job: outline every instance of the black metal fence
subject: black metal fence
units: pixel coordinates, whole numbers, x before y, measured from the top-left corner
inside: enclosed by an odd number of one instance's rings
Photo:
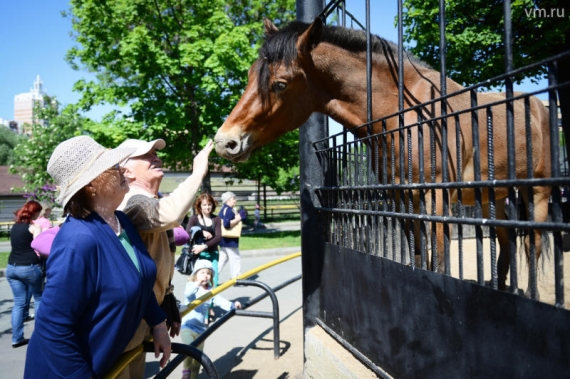
[[[566,358],[570,350],[566,325],[570,320],[570,268],[564,253],[570,226],[567,221],[565,194],[570,186],[563,150],[557,100],[560,91],[570,88],[570,81],[557,81],[553,72],[570,59],[570,50],[526,67],[515,68],[508,65],[504,74],[458,91],[447,91],[443,80],[441,94],[428,102],[404,108],[405,87],[401,70],[398,74],[399,109],[380,119],[369,119],[360,138],[350,138],[345,131],[324,139],[318,126],[323,117],[315,113],[301,132],[301,190],[304,305],[306,326],[320,325],[379,376],[408,377],[565,377],[569,368]],[[547,115],[547,175],[538,175],[530,169],[522,176],[512,157],[526,153],[526,168],[533,167],[532,143],[533,132],[529,117],[539,107],[532,96],[546,95]],[[367,13],[365,21],[354,20],[342,0],[323,3],[320,16],[331,24],[367,29],[375,16]],[[548,83],[525,95],[513,91],[513,75],[523,75],[538,66],[549,68]],[[477,95],[493,84],[502,88],[503,98],[479,104]],[[461,162],[468,157],[463,144],[467,135],[472,141],[473,172],[463,172]],[[544,187],[548,195],[548,216],[542,219],[540,197],[532,195]],[[501,285],[500,253],[509,252],[506,286]],[[507,114],[503,130],[506,142],[497,141],[498,115],[502,112]],[[313,7],[297,2],[299,20],[308,21]],[[401,24],[396,67],[403,67],[402,30]],[[500,176],[494,163],[506,156],[508,170]],[[505,4],[506,41],[510,40],[509,1]],[[445,1],[440,1],[439,21],[445,23]],[[512,114],[516,102],[521,103],[523,118]],[[458,108],[448,106],[460,96],[466,106]],[[511,53],[508,41],[505,46],[507,61]],[[394,121],[399,126],[393,130],[386,126]],[[402,4],[399,0],[399,19],[402,20]],[[445,54],[445,34],[440,49]],[[487,136],[481,144],[478,132]],[[372,69],[368,66],[368,89]],[[368,12],[371,1],[363,0]],[[380,131],[372,132],[375,125],[381,125]],[[445,77],[445,55],[441,72]]]
[[[441,97],[396,112],[388,117],[371,121],[359,127],[370,130],[372,125],[383,125],[383,131],[352,140],[347,139],[346,132],[318,141],[314,145],[325,175],[325,185],[316,189],[321,205],[319,210],[325,217],[327,242],[430,270],[430,261],[444,258],[446,274],[463,279],[471,279],[496,289],[500,286],[497,263],[499,251],[497,237],[498,229],[508,230],[510,254],[510,292],[521,293],[526,284],[519,281],[529,280],[528,295],[535,299],[540,299],[540,292],[554,294],[554,298],[543,296],[544,301],[567,307],[570,295],[565,293],[563,252],[565,234],[570,232],[570,225],[563,221],[565,205],[562,190],[570,186],[570,181],[563,171],[564,165],[559,163],[564,147],[559,145],[560,137],[557,90],[568,87],[570,83],[556,83],[552,74],[546,87],[537,86],[531,94],[513,93],[512,76],[524,74],[539,66],[553,68],[570,55],[570,51],[526,67],[514,69],[500,76],[455,92],[447,93],[442,82]],[[515,150],[515,138],[531,144],[533,131],[529,120],[532,109],[532,96],[548,94],[549,117],[550,159],[549,176],[535,177],[531,170],[525,178],[516,174],[516,167],[510,167],[507,177],[495,177],[494,166],[496,162],[493,131],[501,125],[495,125],[494,115],[506,107],[510,112],[515,102],[524,103],[526,121],[510,116],[506,126],[508,157],[522,153]],[[362,26],[365,22],[353,19],[343,1],[331,1],[322,13],[331,24]],[[536,221],[532,212],[538,205],[533,203],[532,190],[538,187],[548,187],[551,191],[548,219]],[[544,254],[536,260],[524,254],[524,239],[520,236],[526,232],[533,246],[534,230],[542,230]],[[473,136],[474,164],[475,172],[467,174],[461,171],[461,161],[467,159],[461,145],[464,135]],[[478,94],[491,86],[504,90],[504,99],[485,104],[478,104]],[[436,160],[444,160],[443,171],[449,170],[445,160],[453,152],[457,155],[449,158],[458,163],[438,179],[435,175]],[[445,244],[443,254],[437,254],[436,237],[437,224],[443,225]],[[453,110],[449,103],[460,96],[471,105]],[[471,206],[463,202],[467,192],[475,193],[475,203]],[[404,103],[403,73],[399,76],[400,104]],[[480,146],[477,133],[487,133],[488,146]],[[420,177],[413,171],[411,159],[419,159]],[[445,133],[454,133],[456,146],[449,146]],[[397,67],[404,66],[400,40]],[[391,131],[385,126],[394,119],[400,127]],[[432,108],[442,108],[441,115],[429,118]],[[403,122],[411,113],[418,119],[415,123]],[[438,201],[443,202],[443,212],[435,212]],[[506,198],[495,199],[495,193],[509,193]],[[532,163],[532,148],[528,146],[526,153]],[[443,191],[446,195],[436,198],[435,191]],[[440,12],[439,20],[445,24],[445,14]],[[520,200],[528,194],[530,198],[525,204]],[[525,128],[516,127],[516,123],[526,123]],[[504,207],[507,217],[498,214]],[[521,217],[521,210],[531,217]],[[538,254],[533,247],[528,254]],[[516,164],[513,158],[508,164]],[[486,193],[489,201],[483,201]],[[488,153],[484,157],[479,151]]]

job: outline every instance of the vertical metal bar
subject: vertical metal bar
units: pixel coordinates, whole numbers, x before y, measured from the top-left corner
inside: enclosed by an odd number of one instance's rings
[[[382,152],[382,175],[381,182],[385,187],[388,183],[388,155],[387,128],[386,119],[382,119],[382,132],[381,136]],[[386,259],[388,252],[388,240],[391,228],[391,218],[384,217],[382,222],[383,226],[383,252],[382,256]],[[382,199],[382,209],[385,213],[388,209],[387,198],[386,194],[388,191],[384,190],[384,195]]]
[[[394,136],[392,132],[390,137],[391,146],[390,150],[391,158],[391,185],[395,186],[396,182],[395,177],[395,152],[394,154],[395,149]],[[392,221],[392,240],[393,250],[392,248],[390,259],[394,260],[394,255],[396,251],[397,246],[396,235],[396,220],[393,216]],[[396,206],[395,202],[396,196],[396,190],[391,190],[391,210],[394,214],[396,211]]]
[[[412,169],[413,165],[412,158],[412,133],[410,127],[407,130],[408,160],[407,158],[408,174],[408,183],[413,183],[413,173]],[[409,249],[408,256],[411,262],[414,260],[415,248],[415,238],[414,221],[410,219],[407,222],[409,233],[408,231]],[[413,192],[411,188],[407,191],[408,193],[408,213],[413,215],[414,211],[413,196]]]
[[[320,312],[319,290],[324,258],[324,250],[323,233],[319,230],[323,227],[314,221],[318,219],[318,213],[316,209],[320,204],[312,188],[321,187],[324,181],[323,172],[313,151],[312,142],[325,138],[325,122],[323,114],[313,113],[305,124],[300,129],[299,143],[300,157],[300,194],[301,216],[301,245],[302,251],[311,251],[311,253],[302,255],[304,327],[306,328],[316,325],[316,319]],[[323,0],[296,0],[296,13],[298,21],[311,22],[323,9]]]
[[[529,283],[530,297],[536,300],[538,299],[537,280],[537,262],[536,239],[534,231],[531,229],[527,229],[529,240],[528,265],[529,263]],[[524,113],[525,117],[524,122],[525,128],[526,144],[527,178],[531,179],[534,175],[533,150],[530,108],[530,100],[528,96],[524,98]],[[530,223],[534,222],[534,194],[533,186],[530,185],[522,190],[526,190],[528,199],[527,210],[527,218]]]
[[[494,153],[494,139],[493,116],[490,106],[487,110],[487,154],[488,180],[491,181],[495,180]],[[498,289],[497,259],[496,248],[496,231],[495,227],[489,227],[489,235],[491,251],[490,254],[491,276],[491,285],[493,289]],[[492,221],[496,219],[496,205],[494,188],[490,188],[488,193],[489,199],[489,217]]]
[[[509,75],[505,80],[506,94],[506,110],[507,132],[507,154],[508,180],[514,180],[516,176],[514,157],[515,151],[514,118],[513,101],[512,103],[513,91],[513,83],[512,79]],[[510,0],[503,1],[504,21],[504,34],[505,56],[505,72],[510,73],[513,69],[512,44],[511,4]],[[516,230],[513,228],[509,228],[509,238],[511,291],[516,292],[518,287],[516,253]],[[517,203],[517,198],[514,186],[508,186],[508,198],[507,213],[510,220],[517,220],[517,213],[516,209]]]
[[[431,120],[429,121],[430,137],[430,174],[431,184],[436,182],[436,139],[437,139],[435,121]],[[436,272],[439,264],[439,258],[437,248],[437,224],[434,220],[431,223],[431,246],[432,270]],[[436,215],[436,190],[431,188],[431,215],[434,216]]]
[[[481,182],[481,167],[480,142],[478,112],[476,109],[478,103],[476,90],[472,89],[470,92],[471,98],[471,106],[474,110],[471,111],[472,129],[473,169],[475,182]],[[478,284],[484,285],[484,277],[482,260],[483,252],[483,236],[482,227],[478,225],[475,226],[476,239],[477,271]],[[482,212],[482,192],[480,187],[478,187],[473,189],[475,197],[475,212],[474,217],[480,219],[483,217]]]
[[[402,21],[403,17],[403,9],[402,0],[398,0],[397,14],[398,20],[398,110],[401,111],[404,109],[404,78],[403,59],[404,61],[403,52],[403,25]],[[402,124],[399,125],[402,126]]]
[[[445,0],[439,0],[440,38],[440,61],[441,65],[440,70],[440,95],[444,97],[447,93],[446,78],[446,27]],[[442,175],[442,182],[445,183],[449,181],[447,158],[448,158],[447,131],[447,100],[441,100],[441,129],[442,149],[441,153]],[[451,241],[450,234],[450,228],[449,224],[443,223],[444,235],[444,251],[445,273],[450,276],[450,245]],[[449,211],[450,203],[448,190],[441,189],[442,196],[443,216],[449,216]]]
[[[424,140],[423,131],[424,127],[422,114],[420,110],[417,112],[418,130],[418,144],[417,148],[418,154],[418,181],[420,186],[425,183],[425,172],[424,149]],[[421,268],[425,270],[427,267],[426,253],[427,247],[427,233],[424,221],[420,221],[420,259]],[[426,207],[425,190],[420,187],[419,206],[421,215],[427,215]]]
[[[462,166],[463,162],[462,155],[461,128],[459,115],[455,115],[456,151],[456,161],[457,175],[456,179],[459,183],[463,181],[463,173]],[[457,228],[458,246],[458,256],[459,278],[463,280],[463,224],[459,223],[456,227]],[[463,217],[464,213],[464,206],[462,202],[462,188],[457,188],[457,207],[458,217]]]
[[[368,135],[372,135],[372,128],[370,122],[372,119],[373,112],[372,111],[372,83],[371,85],[372,77],[372,54],[371,41],[370,12],[370,0],[366,0],[365,19],[366,17],[366,65],[367,75],[366,73],[367,81],[367,123]]]
[[[556,91],[550,89],[549,94],[549,112],[550,134],[551,166],[552,177],[560,177],[559,156],[559,137],[557,113]],[[555,289],[556,305],[562,307],[565,305],[563,269],[564,265],[562,248],[563,244],[561,232],[557,231],[553,233],[554,243],[554,259]],[[554,186],[552,196],[552,220],[555,222],[563,222],[561,206],[560,190],[558,186]],[[550,87],[557,85],[556,70],[560,67],[552,63],[548,66],[548,83]]]
[[[402,21],[403,13],[403,9],[402,0],[398,0],[398,14],[398,109],[400,113],[398,114],[399,154],[399,163],[400,183],[402,184],[406,183],[406,175],[404,159],[405,153],[405,137],[403,133],[404,121],[404,116],[402,112],[404,108],[404,65],[403,42],[403,25]],[[406,228],[405,219],[400,218],[401,238],[401,256],[403,261],[405,241],[410,241],[411,237],[407,238],[405,228]],[[405,191],[400,190],[398,195],[399,199],[399,212],[405,213]]]

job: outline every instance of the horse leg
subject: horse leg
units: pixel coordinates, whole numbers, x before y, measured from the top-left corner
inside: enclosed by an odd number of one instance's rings
[[[414,265],[419,268],[426,269],[434,269],[431,265],[432,260],[429,253],[430,248],[427,242],[431,239],[431,223],[424,221],[414,220],[409,223],[406,223],[406,235],[409,243],[412,239],[409,231],[413,231],[414,253]],[[425,193],[425,203],[423,212],[420,206],[420,198],[418,193],[413,199],[413,208],[415,214],[425,214],[430,215],[432,214],[431,199],[431,193]]]
[[[524,242],[525,251],[529,269],[528,276],[528,285],[524,295],[539,300],[538,288],[534,297],[532,295],[533,289],[532,277],[536,278],[537,270],[539,259],[542,253],[543,242],[542,239],[543,238],[542,231],[538,230],[530,230],[525,233]],[[537,222],[543,222],[547,220],[548,216],[548,204],[551,190],[550,187],[533,187],[532,191],[534,210],[534,220],[531,220],[527,210],[528,198],[528,191],[524,188],[519,190],[523,200],[525,209],[521,211],[525,212],[527,220]],[[534,242],[531,247],[531,232],[534,237]],[[534,249],[534,262],[532,262],[532,252]]]
[[[435,252],[432,247],[431,258],[431,269],[436,272],[443,274],[445,274],[445,254],[444,249],[445,245],[444,236],[444,224],[436,221],[435,226]],[[426,201],[428,207],[426,207],[428,214],[432,214],[433,208],[431,207],[435,206],[435,215],[443,215],[443,190],[435,190],[435,204],[431,204],[431,201]],[[434,268],[434,253],[437,257],[437,266]],[[433,239],[434,226],[432,222],[431,227],[431,235]],[[429,197],[431,200],[431,194],[425,197]],[[434,245],[432,240],[432,246]]]
[[[429,257],[426,241],[426,229],[424,221],[413,220],[414,238],[414,245],[415,263],[415,267],[426,269],[430,266],[430,262]],[[424,252],[424,258],[422,261],[422,249]],[[420,211],[415,210],[416,213]]]
[[[498,289],[503,291],[506,290],[506,280],[510,265],[510,259],[509,236],[508,229],[503,227],[497,227],[495,230],[496,236],[499,246],[499,255],[497,261]],[[501,199],[496,201],[495,206],[495,218],[498,220],[506,220],[505,205],[506,199]],[[483,214],[487,219],[489,216],[489,204],[485,204],[483,208]]]
[[[443,223],[437,222],[434,228],[434,223],[429,222],[429,225],[431,245],[433,246],[433,239],[435,233],[435,249],[431,248],[431,258],[427,252],[429,249],[426,245],[426,229],[425,222],[416,220],[412,222],[414,234],[414,244],[415,266],[422,268],[429,268],[435,272],[445,274],[445,231]],[[428,216],[433,214],[433,206],[436,206],[435,215],[443,215],[443,190],[435,190],[435,204],[432,203],[431,193],[428,192],[425,197],[425,211]],[[420,213],[419,200],[414,198],[414,212]],[[410,227],[408,225],[405,232],[410,243]],[[425,261],[421,259],[422,250],[425,250]],[[434,261],[437,261],[437,266],[433,267]],[[434,254],[437,254],[437,259],[434,259]]]

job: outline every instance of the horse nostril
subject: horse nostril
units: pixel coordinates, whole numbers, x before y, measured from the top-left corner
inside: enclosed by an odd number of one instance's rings
[[[229,140],[226,144],[226,148],[231,149],[235,149],[238,144],[237,143],[235,140]]]
[[[233,139],[231,139],[227,141],[225,145],[226,151],[231,154],[238,154],[240,151],[241,146],[239,142]]]

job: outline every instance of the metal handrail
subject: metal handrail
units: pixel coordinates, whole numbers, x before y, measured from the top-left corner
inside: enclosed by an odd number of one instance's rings
[[[238,309],[233,309],[227,312],[214,323],[203,333],[190,344],[190,346],[198,346],[204,341],[220,327],[232,317],[237,314]],[[169,362],[166,367],[161,370],[155,377],[155,379],[162,379],[167,378],[170,373],[179,365],[181,364],[185,357],[178,355]],[[252,306],[258,302],[269,296],[269,292],[266,292],[244,304],[242,309],[244,310]],[[272,291],[275,292],[302,278],[302,275],[298,275],[277,286],[272,288]],[[276,360],[278,357],[278,349],[275,358]],[[274,334],[274,344],[276,339],[275,332]]]
[[[214,296],[236,284],[238,280],[244,280],[266,269],[287,261],[301,256],[301,252],[296,252],[258,267],[227,281],[190,303],[187,308],[180,312],[181,318],[200,305]],[[123,354],[103,378],[110,379],[117,378],[120,373],[141,353],[145,351],[143,347],[144,343]],[[162,371],[167,375],[182,362],[185,357],[180,354],[172,360],[155,378],[162,378],[167,376],[161,376]],[[208,333],[211,327],[190,345],[197,344],[202,341],[212,333]],[[175,362],[179,362],[169,371],[166,369]],[[229,314],[234,315],[236,310],[232,310],[223,316],[227,316]],[[261,299],[254,302],[250,301],[246,306],[251,306]],[[224,317],[222,317],[214,325],[218,324]],[[147,342],[153,341],[150,338]],[[261,298],[265,298],[266,294]],[[199,338],[203,336],[205,338]]]
[[[172,353],[177,354],[180,356],[187,356],[192,358],[198,361],[203,368],[208,378],[215,379],[219,378],[217,371],[213,363],[208,356],[199,349],[194,346],[181,343],[172,343]],[[145,352],[154,352],[154,344],[150,341],[144,341],[143,344]],[[159,374],[163,372],[161,371]]]

